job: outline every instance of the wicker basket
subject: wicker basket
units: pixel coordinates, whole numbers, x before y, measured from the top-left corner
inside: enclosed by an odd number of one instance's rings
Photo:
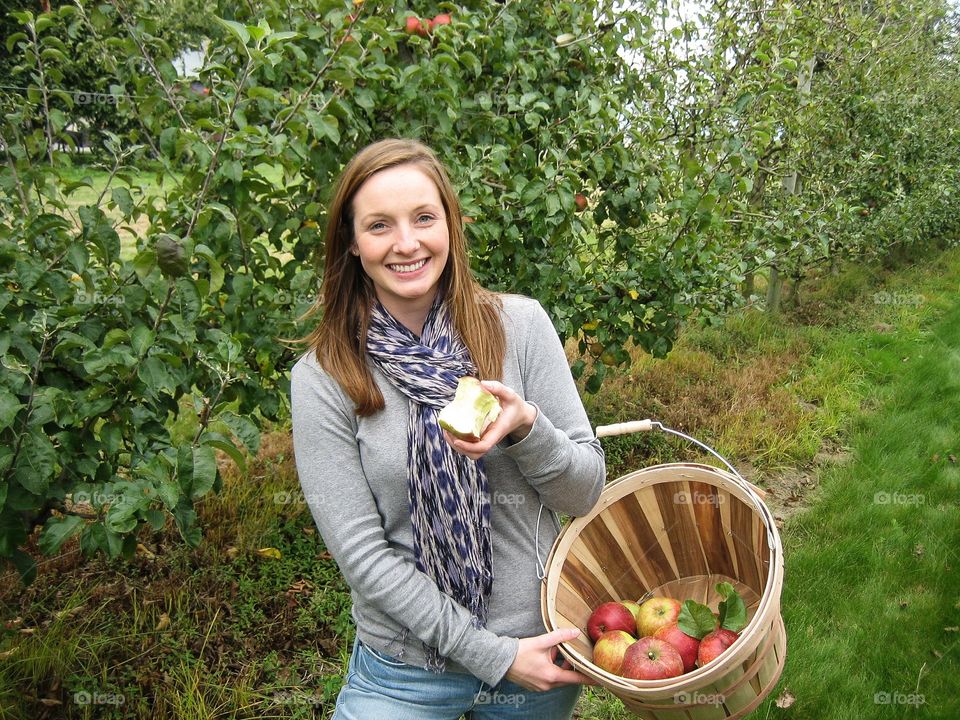
[[[547,630],[574,626],[582,630],[578,640],[560,645],[561,652],[575,668],[611,691],[637,716],[650,720],[730,720],[747,716],[773,690],[783,670],[787,639],[779,608],[783,574],[782,546],[773,519],[757,490],[736,473],[701,464],[672,463],[639,470],[607,484],[595,508],[588,515],[573,520],[558,536],[547,562],[541,598],[542,612]],[[714,588],[721,580],[732,583],[746,604],[748,620],[737,641],[714,662],[675,678],[653,681],[630,680],[605,671],[591,663],[592,646],[585,627],[593,608],[609,600],[643,600],[654,595],[696,600],[716,610],[720,599]],[[658,428],[694,442],[720,457],[697,441],[650,421],[598,429],[598,436]]]

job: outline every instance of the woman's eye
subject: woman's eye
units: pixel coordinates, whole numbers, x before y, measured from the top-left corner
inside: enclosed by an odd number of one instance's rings
[[[384,223],[379,221],[374,223],[370,226],[370,230],[372,231],[376,231],[381,229],[385,227]]]
[[[418,221],[422,223],[424,222],[428,222],[434,219],[432,215],[428,214],[422,214],[418,217]]]

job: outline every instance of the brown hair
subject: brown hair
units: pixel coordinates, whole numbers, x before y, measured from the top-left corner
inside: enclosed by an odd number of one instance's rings
[[[500,313],[501,303],[498,296],[479,285],[470,270],[459,200],[444,167],[431,149],[418,141],[406,139],[385,139],[367,146],[355,155],[341,173],[329,206],[325,238],[325,262],[320,297],[302,319],[323,313],[317,328],[300,340],[316,353],[317,361],[344,389],[354,402],[358,416],[370,415],[384,407],[384,399],[366,362],[366,333],[375,295],[373,283],[363,270],[359,258],[350,252],[354,245],[353,198],[363,183],[378,171],[404,164],[414,164],[435,182],[444,208],[449,238],[449,258],[438,282],[451,312],[454,326],[461,336],[481,379],[501,379],[506,340]]]

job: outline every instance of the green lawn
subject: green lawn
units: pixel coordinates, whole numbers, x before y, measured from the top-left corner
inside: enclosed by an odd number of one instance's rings
[[[930,262],[891,274],[859,266],[840,276],[810,280],[799,306],[774,319],[754,312],[731,318],[722,328],[689,329],[665,361],[638,356],[630,369],[586,402],[595,424],[653,416],[711,443],[765,488],[781,522],[787,562],[782,609],[789,637],[786,669],[777,690],[752,717],[839,720],[863,718],[953,718],[960,687],[958,660],[960,609],[958,496],[960,443],[960,251],[954,250]],[[206,535],[199,549],[184,548],[171,526],[158,534],[145,529],[133,560],[81,559],[74,541],[58,557],[44,559],[37,581],[24,590],[7,570],[0,593],[0,718],[326,718],[339,687],[352,636],[347,589],[318,537],[297,485],[288,428],[265,433],[260,454],[244,474],[226,465],[223,493],[204,500],[198,509]],[[605,439],[611,479],[643,465],[698,456],[661,434]],[[580,717],[601,720],[628,718],[619,701],[600,689],[587,689],[580,704]]]

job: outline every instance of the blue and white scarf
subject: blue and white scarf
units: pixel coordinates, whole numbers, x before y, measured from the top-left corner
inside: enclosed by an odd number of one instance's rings
[[[439,293],[429,312],[419,338],[387,312],[378,301],[372,309],[366,344],[368,354],[392,384],[410,400],[407,433],[408,453],[407,464],[409,508],[413,531],[416,567],[434,579],[440,589],[472,613],[475,627],[484,627],[487,617],[487,606],[492,587],[491,506],[489,487],[482,460],[475,461],[455,451],[444,439],[437,418],[440,409],[453,399],[459,377],[477,373],[466,347],[453,325],[448,308]],[[426,646],[429,667],[440,672],[445,666],[445,660],[436,649]]]

